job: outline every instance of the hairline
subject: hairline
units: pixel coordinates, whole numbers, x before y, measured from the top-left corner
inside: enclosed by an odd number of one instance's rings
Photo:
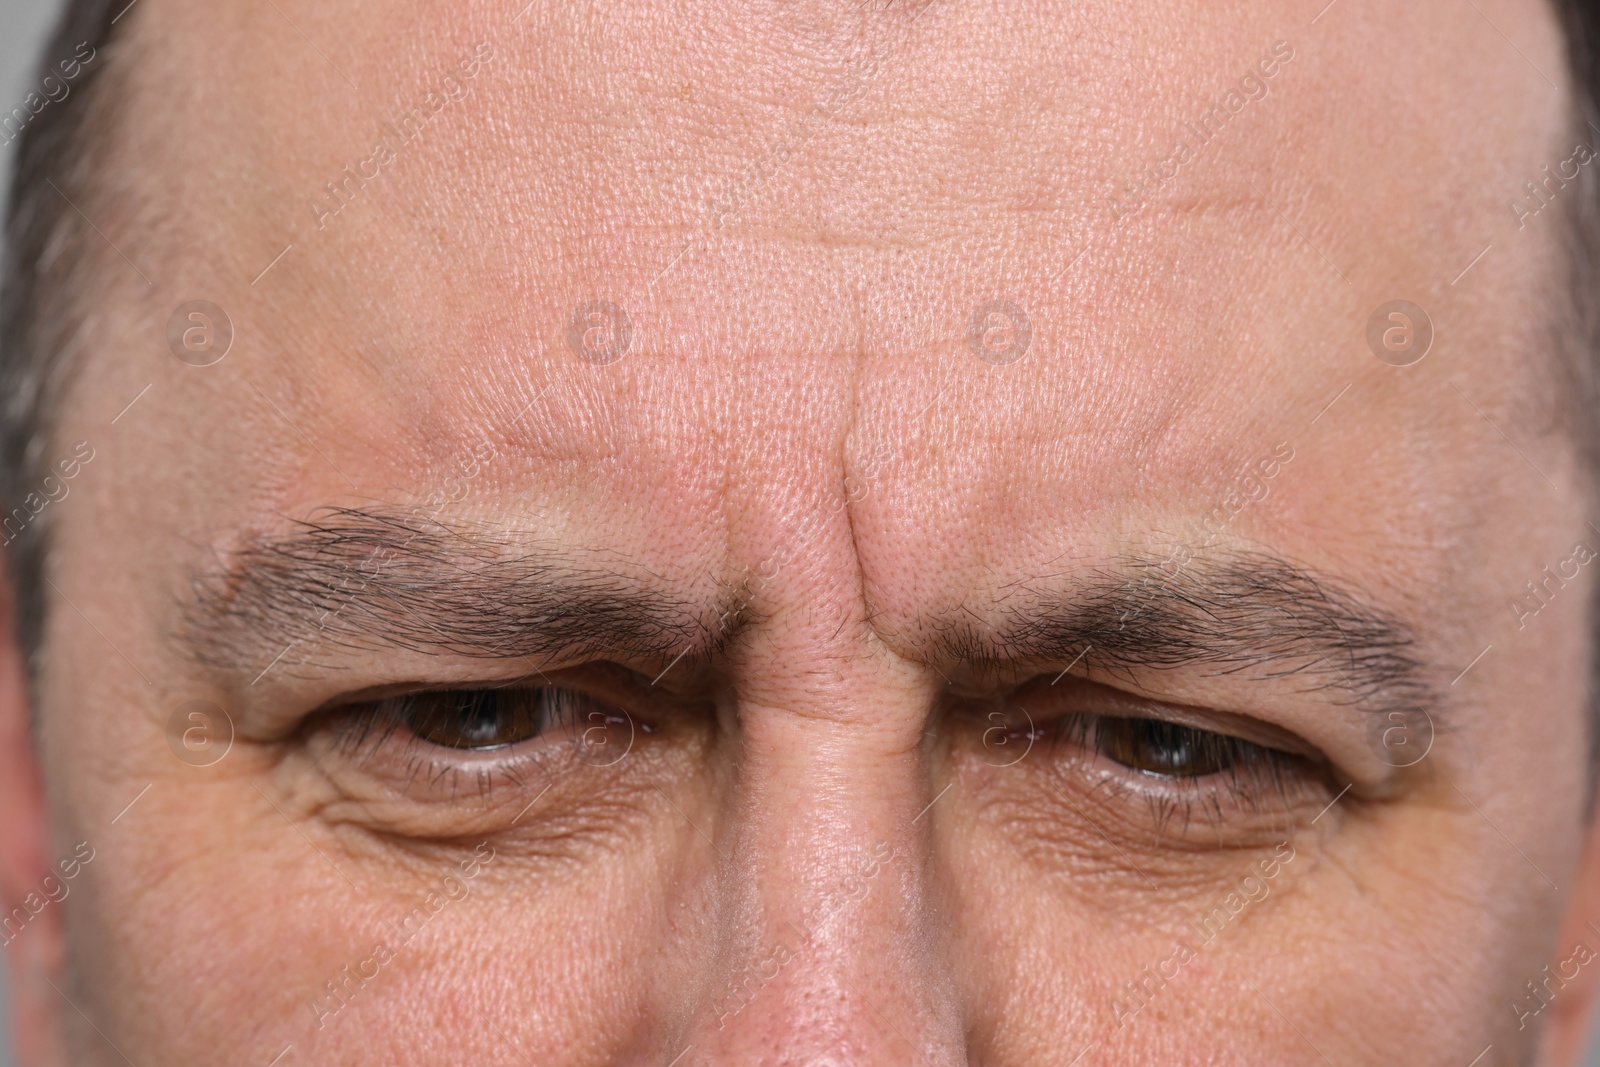
[[[42,109],[17,135],[6,208],[3,267],[0,277],[0,503],[2,524],[50,471],[61,403],[82,363],[82,341],[93,312],[85,303],[104,254],[87,240],[91,230],[68,199],[81,203],[89,199],[95,178],[88,148],[114,120],[118,94],[111,90],[125,73],[108,59],[127,0],[68,0],[40,58],[36,82],[87,43],[94,48],[95,62],[85,65],[68,95]],[[25,658],[27,680],[35,707],[44,651],[45,587],[54,515],[47,507],[0,548],[4,563],[0,581],[12,597],[11,632]]]

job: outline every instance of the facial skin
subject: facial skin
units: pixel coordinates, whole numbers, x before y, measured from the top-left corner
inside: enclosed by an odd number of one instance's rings
[[[141,4],[104,62],[131,70],[83,212],[104,230],[83,369],[64,405],[50,455],[96,452],[55,511],[35,761],[19,655],[4,659],[1,899],[12,910],[84,842],[94,857],[5,945],[26,1064],[393,1063],[744,1065],[1568,1062],[1583,1039],[1595,965],[1531,998],[1600,914],[1585,808],[1588,557],[1585,480],[1557,423],[1548,322],[1561,271],[1556,210],[1519,221],[1506,202],[1571,150],[1558,29],[1541,5],[1366,4],[1115,7],[643,4],[612,8]],[[539,732],[506,748],[468,750],[459,715],[362,728],[358,704],[445,687],[500,693],[482,738]],[[1436,335],[1420,363],[1391,367],[1366,345],[1368,316],[1394,298],[1425,307]],[[172,309],[201,298],[226,309],[235,337],[221,362],[192,367],[166,346]],[[626,310],[632,337],[613,363],[579,359],[566,338],[579,307],[599,299]],[[1001,299],[1027,313],[1027,351],[1009,364],[982,359],[965,337],[976,308]],[[1190,128],[1251,71],[1250,98],[1203,145]],[[323,185],[365,161],[367,180],[335,214]],[[1161,741],[1151,717],[1243,741]],[[427,127],[405,141],[384,125],[421,104]],[[1143,774],[1139,760],[1169,759],[1202,775]]]

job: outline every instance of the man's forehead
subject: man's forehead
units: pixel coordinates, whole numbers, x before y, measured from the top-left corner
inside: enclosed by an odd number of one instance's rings
[[[1179,330],[1229,314],[1232,293],[1314,305],[1337,285],[1382,286],[1453,276],[1452,238],[1440,229],[1470,196],[1473,209],[1503,211],[1504,194],[1485,195],[1485,179],[1504,178],[1510,190],[1564,128],[1558,92],[1528,66],[1471,62],[1507,47],[1493,32],[1429,4],[1409,11],[1400,29],[1428,29],[1427,47],[1402,47],[1390,16],[1354,11],[1316,27],[1287,5],[1243,5],[1192,25],[1180,5],[1157,16],[1024,4],[993,27],[994,11],[922,0],[909,6],[833,2],[686,12],[631,4],[625,18],[598,9],[583,18],[535,5],[460,13],[242,5],[199,13],[175,0],[143,11],[140,94],[200,81],[207,107],[160,110],[163,134],[192,148],[167,155],[175,179],[193,186],[194,222],[230,227],[226,250],[258,269],[292,240],[282,273],[303,283],[259,281],[248,296],[306,311],[359,334],[384,312],[379,292],[431,331],[490,319],[500,303],[518,304],[516,338],[558,334],[574,299],[608,291],[638,311],[696,305],[734,330],[752,318],[775,349],[808,298],[841,319],[911,305],[911,319],[968,311],[974,298],[1019,289],[1136,330],[1148,318]],[[1558,68],[1553,20],[1532,3],[1518,39],[1548,70]],[[948,331],[933,320],[917,331],[895,323],[906,347]],[[1405,105],[1428,110],[1428,122],[1401,122]],[[1359,68],[1362,78],[1332,94],[1329,83]],[[200,176],[190,164],[198,153],[216,165]]]
[[[1394,455],[1391,428],[1439,446],[1478,417],[1465,405],[1438,415],[1445,349],[1404,380],[1365,347],[1366,316],[1383,299],[1411,295],[1448,326],[1463,393],[1504,391],[1508,308],[1531,307],[1541,276],[1499,285],[1489,301],[1450,282],[1504,206],[1482,189],[1540,161],[1561,126],[1556,93],[1531,71],[1496,61],[1464,76],[1462,56],[1488,55],[1504,42],[1435,11],[1406,15],[1429,27],[1429,47],[1405,49],[1359,8],[1322,27],[1278,4],[1195,21],[1101,11],[1030,13],[1007,32],[970,7],[827,4],[687,14],[631,8],[628,18],[489,8],[436,25],[422,12],[247,6],[200,14],[175,2],[141,12],[145,55],[215,89],[216,106],[169,120],[225,177],[173,174],[195,211],[177,222],[231,266],[216,282],[240,327],[238,346],[205,389],[217,403],[182,417],[260,439],[261,484],[287,485],[270,504],[295,514],[341,493],[423,493],[433,472],[484,439],[518,457],[481,484],[520,478],[570,498],[602,486],[648,527],[695,500],[710,514],[727,497],[804,512],[816,487],[861,467],[898,472],[874,488],[884,506],[909,502],[956,525],[1003,514],[1024,525],[1067,511],[1080,516],[1144,499],[1206,510],[1284,442],[1323,441],[1303,467],[1333,479],[1340,464],[1385,451],[1401,476],[1366,488],[1361,504],[1372,515],[1418,491],[1429,449]],[[1013,345],[1026,317],[1025,351],[1008,363],[973,344],[994,324]],[[1524,29],[1523,48],[1553,71],[1554,32],[1545,19]],[[1427,78],[1429,124],[1399,124],[1393,108]],[[597,360],[585,337],[617,338],[625,315],[626,351]],[[1329,108],[1330,87],[1359,62],[1364,78]],[[158,93],[162,79],[147,70],[135,95]],[[1542,262],[1541,254],[1511,247],[1509,262]],[[223,48],[181,47],[212,35]]]

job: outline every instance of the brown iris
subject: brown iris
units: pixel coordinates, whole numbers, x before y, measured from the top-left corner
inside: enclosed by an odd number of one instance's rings
[[[1101,717],[1094,725],[1095,747],[1111,760],[1144,773],[1173,777],[1197,778],[1219,773],[1249,759],[1249,749],[1260,748],[1237,738],[1152,718],[1124,717]]]
[[[458,749],[491,749],[515,744],[541,734],[556,717],[561,697],[549,690],[509,688],[430,691],[408,694],[398,698],[398,718],[418,737],[433,744]]]

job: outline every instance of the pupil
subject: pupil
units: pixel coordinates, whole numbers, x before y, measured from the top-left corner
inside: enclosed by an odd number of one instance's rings
[[[503,729],[503,718],[498,695],[481,691],[462,693],[457,713],[462,724],[461,735],[469,745],[477,747],[496,743]]]
[[[1151,774],[1172,777],[1201,777],[1217,773],[1233,765],[1238,757],[1238,742],[1225,736],[1155,719],[1129,718],[1107,718],[1100,721],[1099,732],[1100,749],[1110,758],[1128,767]]]
[[[480,689],[416,693],[407,698],[406,724],[416,736],[433,744],[460,749],[489,749],[514,744],[536,735],[540,730],[541,693],[504,689]]]

